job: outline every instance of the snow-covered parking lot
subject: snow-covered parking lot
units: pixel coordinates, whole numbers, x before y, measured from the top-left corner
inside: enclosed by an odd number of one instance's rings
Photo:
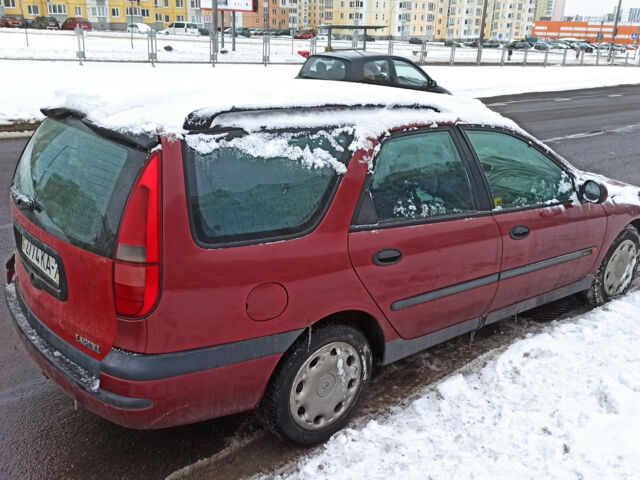
[[[640,320],[640,292],[636,292],[578,317],[550,323],[541,334],[529,335],[507,347],[489,352],[442,381],[427,387],[413,398],[361,426],[341,431],[311,454],[277,472],[276,478],[307,479],[562,479],[635,479],[640,471],[640,338],[637,333]]]

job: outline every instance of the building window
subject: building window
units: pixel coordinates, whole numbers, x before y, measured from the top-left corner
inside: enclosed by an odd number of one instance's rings
[[[114,18],[119,18],[120,16],[120,12],[119,8],[111,8],[111,16]]]
[[[176,21],[179,22],[183,22],[185,21],[185,17],[182,15],[177,15],[176,17]]]
[[[162,14],[160,13],[155,13],[155,21],[158,22],[162,22]]]
[[[4,0],[4,2],[3,3],[6,8],[16,8],[16,5],[15,0]]]
[[[99,7],[91,7],[91,14],[95,17],[107,17],[107,8],[103,6]]]
[[[170,23],[170,17],[169,15],[165,15],[164,18],[164,23]]]
[[[191,0],[190,3],[191,8],[200,8],[199,0]]]
[[[82,17],[83,13],[82,11],[82,7],[80,6],[76,6],[74,9],[74,10],[76,17]]]
[[[139,16],[141,15],[139,7],[126,7],[126,16]]]
[[[66,14],[67,12],[67,7],[66,5],[62,5],[48,4],[47,7],[47,12],[50,14]],[[10,1],[14,2],[15,5],[15,0],[5,0],[5,2]]]
[[[164,6],[165,8],[169,8],[169,0],[164,0]],[[170,22],[167,19],[166,23]]]
[[[184,0],[176,0],[176,8],[184,8]]]
[[[38,16],[40,15],[39,10],[39,6],[33,5],[28,5],[28,13],[29,15]]]
[[[150,17],[150,13],[149,9],[143,9],[145,8],[141,9],[142,17],[144,18],[148,18]]]

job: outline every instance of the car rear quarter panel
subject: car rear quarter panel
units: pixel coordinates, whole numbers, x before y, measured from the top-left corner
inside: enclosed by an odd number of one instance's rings
[[[184,173],[180,142],[165,137],[162,141],[163,157],[164,239],[162,296],[156,310],[147,320],[147,336],[146,353],[170,352],[228,343],[306,327],[334,313],[349,310],[358,310],[368,313],[378,320],[387,342],[396,336],[355,274],[349,259],[347,246],[349,225],[368,166],[362,161],[365,151],[355,155],[324,218],[311,234],[293,240],[230,248],[208,249],[199,247],[192,237],[188,217]],[[255,287],[265,283],[279,283],[287,289],[288,302],[285,311],[274,319],[260,322],[251,319],[247,313],[247,297]]]
[[[628,225],[633,224],[640,231],[640,205],[621,202],[617,203],[614,199],[608,198],[602,205],[607,215],[607,226],[603,244],[594,267],[594,272],[597,272],[607,252],[617,237]]]

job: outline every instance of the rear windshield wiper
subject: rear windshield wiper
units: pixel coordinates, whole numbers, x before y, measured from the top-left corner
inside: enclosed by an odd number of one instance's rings
[[[42,209],[41,205],[33,198],[20,192],[14,187],[11,188],[11,196],[17,207],[21,210],[31,211],[35,211],[39,212],[43,210]]]

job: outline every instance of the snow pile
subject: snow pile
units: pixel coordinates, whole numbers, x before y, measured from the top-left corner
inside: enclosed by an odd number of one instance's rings
[[[281,472],[276,478],[307,479],[471,479],[535,479],[542,478],[565,479],[637,478],[640,467],[640,340],[638,331],[640,292],[636,292],[577,318],[550,324],[545,332],[517,341],[502,352],[491,352],[477,360],[458,373],[425,390],[409,405],[396,407],[386,416],[370,421],[361,428],[340,431],[319,450]]]

